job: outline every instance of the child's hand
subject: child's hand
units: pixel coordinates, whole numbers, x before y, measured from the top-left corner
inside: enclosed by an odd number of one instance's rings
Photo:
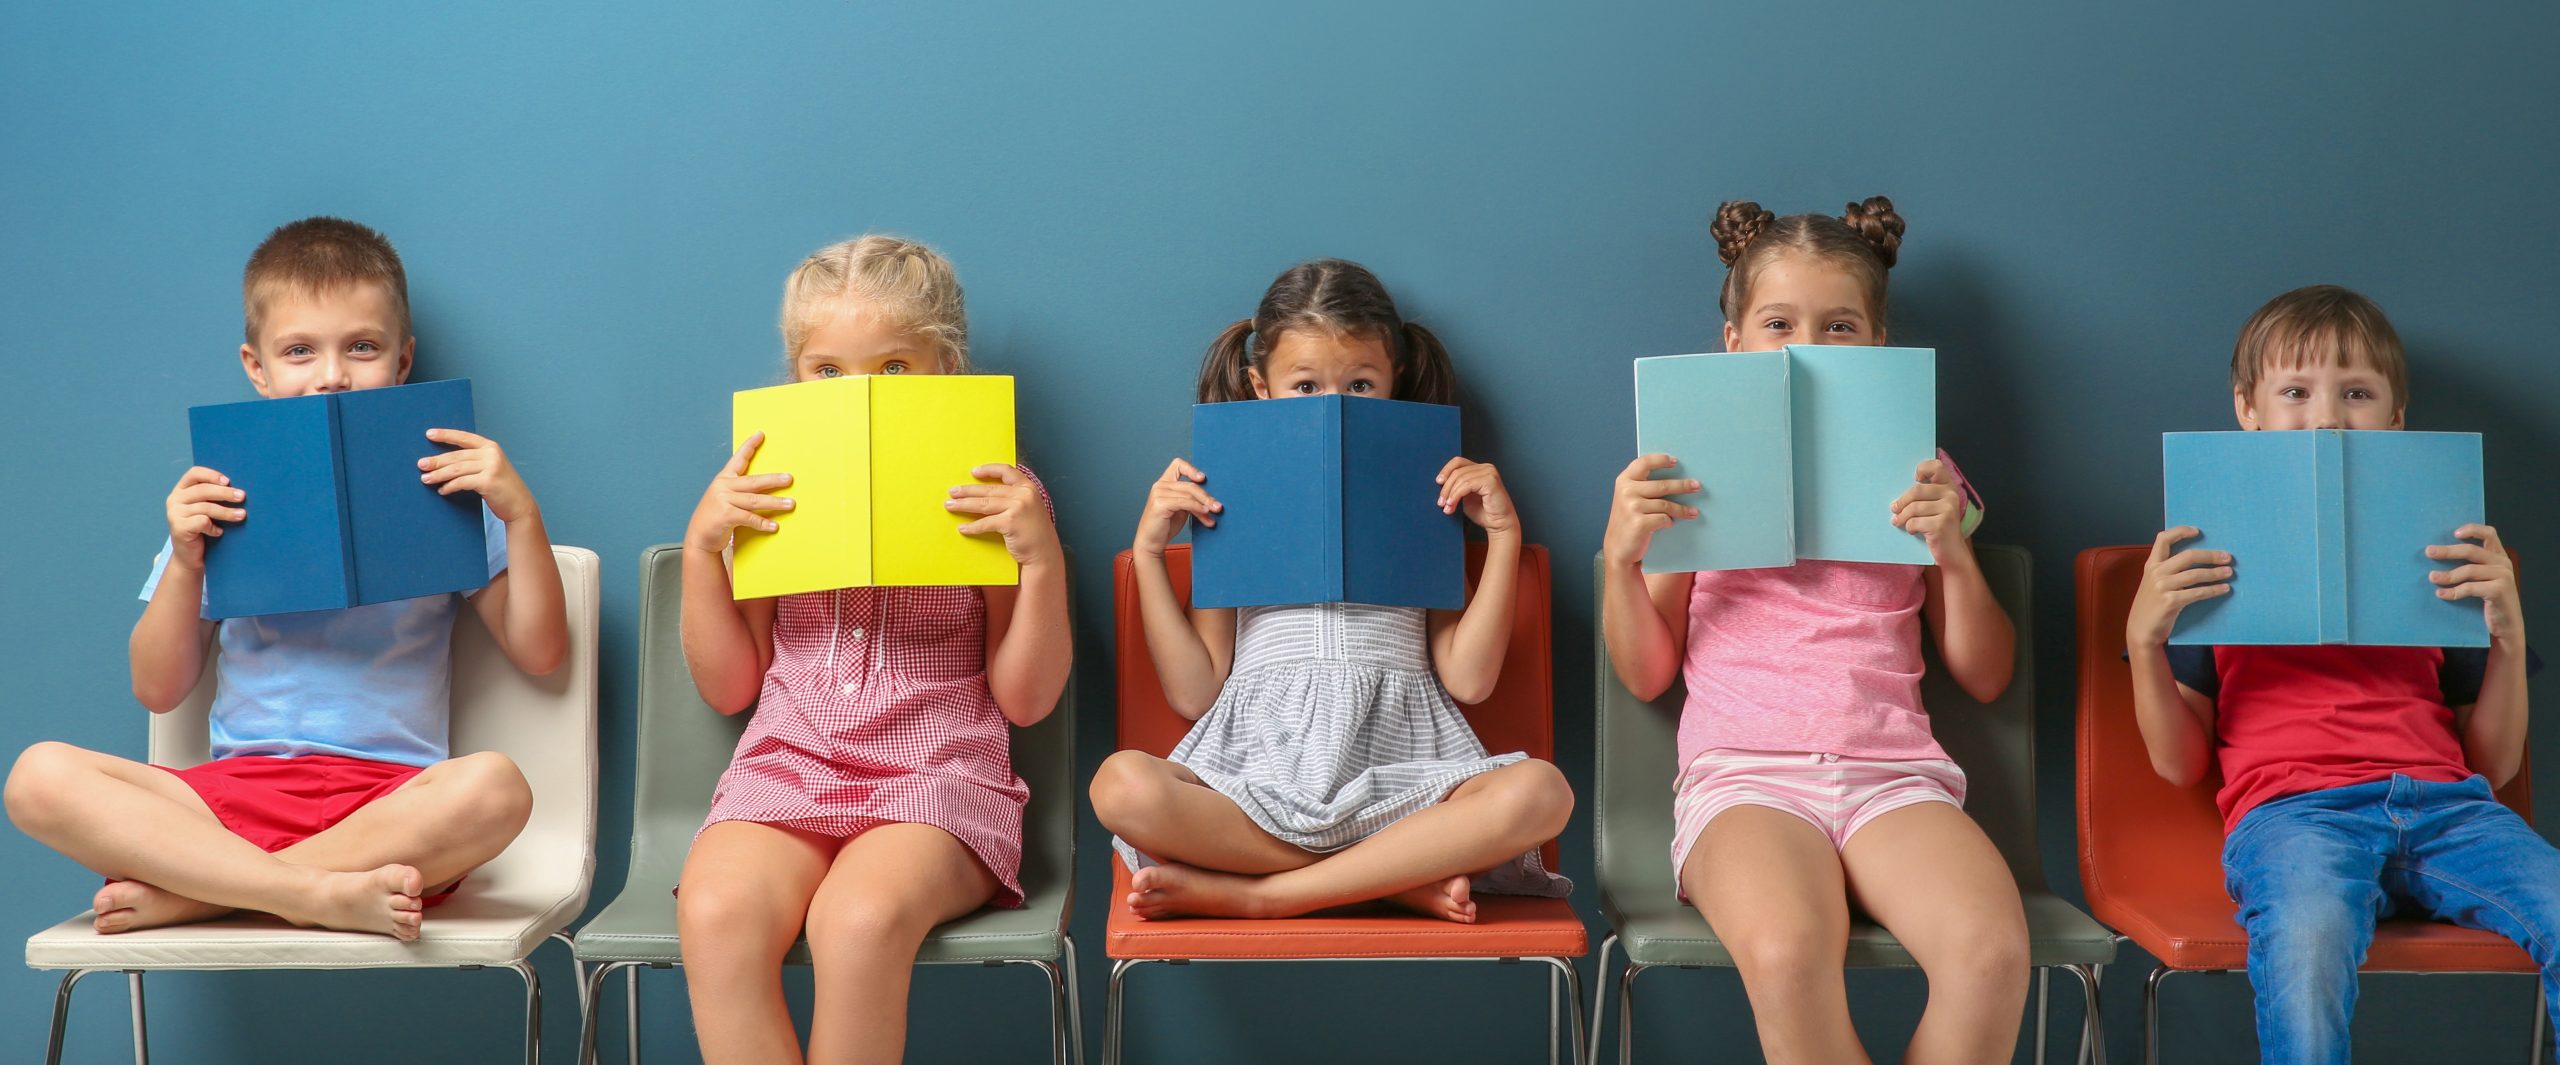
[[[433,442],[458,448],[419,459],[423,483],[437,487],[439,495],[450,495],[458,491],[474,491],[501,522],[513,523],[536,512],[536,505],[531,492],[499,445],[489,438],[461,430],[441,428],[427,430],[426,437]]]
[[[1215,514],[1223,510],[1222,504],[1200,487],[1206,476],[1185,460],[1176,458],[1168,467],[1160,479],[1152,485],[1133,543],[1133,552],[1140,557],[1161,558],[1171,539],[1187,521],[1195,518],[1205,526],[1215,526]]]
[[[1641,563],[1655,534],[1677,520],[1698,518],[1699,510],[1666,497],[1703,490],[1698,480],[1651,479],[1649,474],[1677,463],[1670,455],[1656,453],[1641,456],[1624,468],[1615,480],[1610,516],[1604,536],[1604,560],[1611,566],[1629,566]]]
[[[2195,527],[2181,526],[2163,531],[2156,537],[2126,623],[2126,638],[2129,646],[2156,647],[2165,645],[2183,608],[2195,602],[2228,594],[2233,560],[2227,552],[2198,549],[2171,552],[2176,544],[2202,535]]]
[[[1016,565],[1029,566],[1058,558],[1058,536],[1032,481],[1012,465],[991,464],[973,468],[971,476],[1001,482],[996,484],[973,484],[953,487],[944,507],[954,513],[980,515],[979,519],[957,527],[961,535],[999,534]]]
[[[1915,468],[1914,484],[1892,503],[1891,519],[1893,526],[1922,537],[1935,559],[1942,563],[1953,557],[1970,554],[1970,544],[1962,530],[1965,502],[1963,496],[1943,462],[1934,458],[1921,463]]]
[[[1460,456],[1451,459],[1435,478],[1440,487],[1437,503],[1444,513],[1456,513],[1462,506],[1467,519],[1485,530],[1489,536],[1517,534],[1520,527],[1517,512],[1497,469],[1492,464],[1475,462]]]
[[[245,510],[233,505],[244,501],[245,492],[231,487],[227,477],[211,469],[198,466],[186,470],[166,500],[166,516],[170,532],[171,550],[170,565],[200,569],[203,563],[205,538],[222,536],[223,529],[219,522],[237,522],[245,519]]]
[[[2523,632],[2519,593],[2512,560],[2508,557],[2495,529],[2485,524],[2470,524],[2455,530],[2456,539],[2480,543],[2460,543],[2427,547],[2428,558],[2464,562],[2452,570],[2435,571],[2429,575],[2440,599],[2475,598],[2482,601],[2485,622],[2493,643],[2512,646],[2520,644]]]
[[[788,473],[745,474],[750,461],[764,439],[762,432],[751,435],[713,479],[688,523],[685,540],[687,548],[716,554],[729,546],[735,529],[745,527],[773,533],[779,526],[764,515],[793,510],[795,501],[766,494],[788,486],[792,479]]]

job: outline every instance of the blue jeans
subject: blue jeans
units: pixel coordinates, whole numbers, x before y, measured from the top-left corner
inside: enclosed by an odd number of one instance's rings
[[[2357,993],[2357,969],[2366,956],[2377,920],[2396,914],[2424,915],[2499,933],[2525,947],[2540,967],[2546,1008],[2560,1019],[2560,853],[2517,815],[2497,802],[2483,777],[2436,784],[2396,775],[2384,780],[2284,797],[2252,809],[2228,836],[2224,850],[2226,886],[2248,936],[2248,974],[2253,985],[2262,1061],[2270,1063],[2348,1063],[2350,1021]]]

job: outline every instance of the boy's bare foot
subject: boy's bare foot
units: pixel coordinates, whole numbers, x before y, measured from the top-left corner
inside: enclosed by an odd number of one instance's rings
[[[92,901],[96,915],[92,926],[102,935],[211,920],[232,913],[231,909],[188,898],[140,881],[122,880],[106,884]]]
[[[1474,923],[1478,909],[1471,896],[1471,878],[1462,874],[1387,896],[1383,901],[1421,915],[1461,923]]]
[[[1138,870],[1132,877],[1133,889],[1127,900],[1133,911],[1144,920],[1186,915],[1241,917],[1275,916],[1257,891],[1263,878],[1207,870],[1174,863],[1165,863]]]
[[[413,866],[387,865],[365,872],[316,872],[315,890],[307,897],[307,912],[278,914],[293,924],[390,935],[404,941],[417,939],[422,921],[421,875]]]

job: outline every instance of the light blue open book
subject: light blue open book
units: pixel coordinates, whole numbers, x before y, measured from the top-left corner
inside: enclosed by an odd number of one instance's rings
[[[1788,347],[1782,351],[1661,356],[1634,360],[1639,454],[1667,453],[1680,461],[1653,478],[1698,480],[1704,491],[1670,498],[1699,508],[1700,518],[1676,522],[1655,536],[1642,566],[1646,573],[1786,567],[1801,559],[1931,564],[1924,540],[1891,525],[1891,503],[1911,485],[1916,466],[1935,456],[1935,357],[1932,349],[1816,345]]]
[[[2181,612],[2170,643],[2213,645],[2360,645],[2484,647],[2489,643],[2479,600],[2439,600],[2428,573],[2451,566],[2426,557],[2427,546],[2456,543],[2455,529],[2484,519],[2481,437],[2470,433],[2307,430],[2163,434],[2165,527],[2194,526],[2203,535],[2180,546],[2226,551],[2234,558],[2230,594],[2190,604]]]

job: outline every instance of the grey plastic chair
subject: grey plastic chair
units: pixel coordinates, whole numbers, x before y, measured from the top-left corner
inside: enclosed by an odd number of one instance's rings
[[[1679,901],[1668,857],[1673,828],[1671,785],[1676,775],[1676,726],[1685,695],[1679,684],[1651,702],[1639,700],[1620,683],[1607,659],[1602,611],[1595,614],[1597,688],[1595,809],[1596,863],[1604,915],[1614,930],[1600,947],[1591,1030],[1605,1017],[1608,960],[1614,947],[1628,957],[1619,979],[1619,1062],[1632,1062],[1635,980],[1652,967],[1731,967],[1733,959],[1695,909]],[[1991,590],[2016,624],[2016,678],[2001,698],[1985,706],[1956,688],[1930,648],[1923,694],[1935,737],[1968,774],[1967,810],[2008,860],[2024,901],[2032,965],[2038,970],[2036,1054],[2043,1061],[2051,969],[2062,968],[2079,978],[2084,991],[2083,1059],[2104,1060],[2098,1010],[2098,969],[2115,957],[2116,941],[2105,928],[2048,889],[2035,833],[2033,635],[2028,554],[2015,547],[1977,546]],[[1845,962],[1851,968],[1916,968],[1910,954],[1883,928],[1860,920],[1851,927]],[[1603,575],[1601,559],[1594,557],[1595,595]],[[1594,1036],[1590,1060],[1597,1065],[1600,1041]]]
[[[604,981],[616,970],[626,973],[626,1020],[630,1062],[640,1060],[637,981],[641,968],[664,969],[681,964],[674,890],[694,836],[708,810],[711,794],[750,715],[721,715],[700,700],[683,658],[679,637],[682,551],[679,545],[659,545],[642,553],[639,731],[630,865],[623,888],[609,905],[575,934],[574,951],[586,979],[579,1062],[593,1062]],[[1040,970],[1048,978],[1052,1057],[1056,1065],[1083,1061],[1074,947],[1066,926],[1072,906],[1075,789],[1073,778],[1074,705],[1072,681],[1052,714],[1037,726],[1012,732],[1013,764],[1030,789],[1021,877],[1026,903],[1019,909],[984,909],[935,928],[918,953],[918,964],[1024,965]],[[786,964],[807,965],[810,957],[804,940],[786,957]]]

